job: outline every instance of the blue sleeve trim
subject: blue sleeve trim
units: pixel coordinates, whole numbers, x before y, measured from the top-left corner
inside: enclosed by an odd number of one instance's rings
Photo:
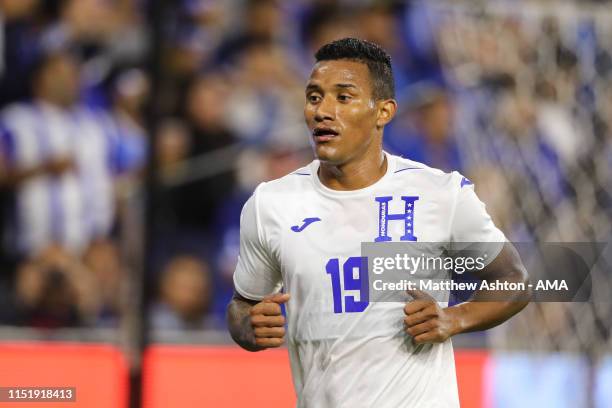
[[[422,169],[419,167],[408,167],[406,168],[405,168],[394,171],[394,174],[397,173],[408,170],[418,169]]]

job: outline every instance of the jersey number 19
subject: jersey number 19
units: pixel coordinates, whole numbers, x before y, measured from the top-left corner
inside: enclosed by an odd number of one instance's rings
[[[340,262],[338,258],[333,258],[328,261],[326,265],[326,271],[331,278],[334,313],[342,313],[343,311],[347,313],[354,313],[363,312],[367,307],[369,303],[369,290],[368,267],[367,257],[350,257],[343,263],[342,283],[341,285]],[[347,291],[359,291],[359,297],[358,301],[353,295],[342,295]]]

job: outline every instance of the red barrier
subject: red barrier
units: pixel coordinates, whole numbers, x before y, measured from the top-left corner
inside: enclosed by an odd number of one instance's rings
[[[0,343],[0,387],[76,387],[76,402],[0,402],[0,407],[39,408],[127,408],[128,398],[128,369],[122,353],[115,347],[108,345],[97,345],[69,343],[33,343]]]
[[[485,369],[489,356],[489,352],[483,351],[460,350],[455,352],[455,359],[459,392],[461,408],[480,408],[484,407],[484,399],[485,383],[484,379]]]
[[[287,351],[282,349],[256,353],[248,353],[236,347],[212,346],[151,346],[145,354],[143,364],[143,408],[202,407],[295,407],[295,397],[291,380]],[[0,403],[0,408],[5,407],[35,408],[52,406],[62,408],[127,408],[128,392],[128,369],[124,358],[119,350],[112,346],[104,345],[42,343],[0,344],[0,387],[76,387],[77,401],[62,403]],[[488,358],[488,353],[481,351],[457,351],[455,355],[461,403],[462,408],[483,408],[484,371]]]
[[[295,398],[291,380],[287,350],[270,350],[258,353],[250,353],[234,347],[198,347],[154,346],[149,348],[145,356],[144,364],[143,392],[144,408],[191,407],[295,407]],[[459,389],[462,408],[482,408],[483,382],[482,376],[488,353],[479,351],[459,351],[455,353]]]
[[[258,353],[250,353],[235,347],[200,347],[154,346],[149,348],[145,355],[143,371],[143,408],[194,407],[294,407],[296,401],[291,380],[287,350],[270,350]]]

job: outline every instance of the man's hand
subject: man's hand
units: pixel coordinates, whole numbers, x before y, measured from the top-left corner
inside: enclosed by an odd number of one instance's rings
[[[281,304],[286,303],[290,299],[290,295],[279,293],[267,296],[260,302],[257,302],[243,297],[234,291],[234,296],[228,306],[227,313],[227,321],[229,330],[232,337],[236,343],[246,350],[251,351],[258,351],[273,347],[278,347],[283,344],[285,333],[284,325],[285,319],[281,312]]]
[[[74,170],[76,168],[76,164],[73,158],[68,156],[63,157],[55,158],[48,161],[44,166],[44,170],[45,172],[54,176],[60,176],[66,172]]]
[[[278,347],[284,343],[285,330],[284,326],[285,322],[285,318],[282,314],[280,305],[286,303],[290,298],[289,294],[276,293],[272,295],[266,296],[261,302],[254,305],[250,310],[250,322],[254,336],[254,342],[257,346],[265,348]]]
[[[435,343],[440,343],[445,341],[450,337],[458,332],[458,323],[455,315],[451,309],[447,308],[441,308],[435,299],[428,294],[418,290],[407,291],[414,299],[406,303],[404,310],[405,316],[404,321],[407,333],[412,336],[414,344]]]

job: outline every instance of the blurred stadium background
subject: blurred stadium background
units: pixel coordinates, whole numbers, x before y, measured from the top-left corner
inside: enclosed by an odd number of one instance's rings
[[[224,329],[224,308],[232,293],[231,277],[237,256],[240,207],[259,182],[281,176],[312,159],[302,115],[303,87],[317,48],[327,41],[353,35],[378,42],[393,55],[400,112],[385,134],[387,150],[446,170],[457,169],[470,178],[494,219],[512,241],[609,242],[612,220],[612,8],[608,1],[466,1],[94,0],[0,0],[0,193],[2,235],[0,265],[0,386],[77,386],[77,402],[65,407],[291,406],[294,399],[285,351],[249,354],[234,347]],[[602,258],[590,302],[533,304],[511,322],[488,332],[459,336],[455,340],[462,407],[612,407],[612,291],[611,258]]]

